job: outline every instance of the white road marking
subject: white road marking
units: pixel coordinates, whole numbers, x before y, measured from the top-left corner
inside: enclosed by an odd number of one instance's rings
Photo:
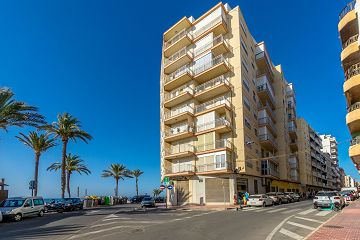
[[[333,211],[327,210],[329,211],[324,210],[314,215],[319,216],[325,216],[331,213]]]
[[[110,218],[106,218],[101,221],[105,221],[120,220],[131,220],[131,218],[127,218],[117,217],[114,217]]]
[[[299,227],[310,230],[314,230],[316,228],[305,225],[297,223],[290,221],[289,221],[286,223],[294,226]]]
[[[295,218],[308,221],[319,223],[323,223],[325,222],[313,219],[301,217],[296,216]]]
[[[301,210],[301,208],[294,208],[296,209],[291,209],[284,212],[280,212],[283,214],[285,214],[295,212]]]
[[[296,215],[292,215],[290,216],[289,216],[286,218],[275,227],[271,233],[267,236],[265,240],[271,240],[272,238],[283,225],[284,223],[292,217]]]
[[[242,209],[242,211],[250,211],[257,210],[257,208],[253,207],[248,208],[250,207]]]
[[[270,209],[263,208],[255,211],[256,212],[261,212],[269,210]]]
[[[310,213],[314,211],[317,211],[317,209],[309,209],[305,211],[304,211],[298,214],[301,215],[305,215]]]
[[[304,239],[303,238],[303,237],[297,234],[287,230],[283,228],[281,228],[281,230],[279,232],[293,239],[300,240]]]
[[[274,210],[268,211],[268,213],[272,213],[282,211],[287,209],[289,208],[278,208],[280,209],[276,209]]]

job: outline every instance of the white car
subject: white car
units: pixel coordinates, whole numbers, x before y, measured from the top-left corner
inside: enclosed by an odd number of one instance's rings
[[[270,206],[274,205],[274,202],[272,198],[271,198],[265,194],[257,194],[255,195],[250,195],[248,201],[247,205],[252,206],[264,206],[262,207]]]
[[[331,205],[331,203],[333,203],[337,209],[343,209],[341,208],[345,207],[345,201],[342,195],[336,191],[319,191],[315,196],[313,200],[313,201],[314,208],[330,207]]]

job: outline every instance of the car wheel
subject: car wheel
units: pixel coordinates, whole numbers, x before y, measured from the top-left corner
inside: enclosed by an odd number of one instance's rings
[[[44,213],[43,209],[42,211],[41,209],[38,214],[39,217],[43,217]]]
[[[14,218],[15,221],[18,222],[22,220],[22,215],[19,213],[15,215]]]

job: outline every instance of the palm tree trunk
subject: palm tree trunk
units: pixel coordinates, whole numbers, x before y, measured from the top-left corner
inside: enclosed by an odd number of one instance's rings
[[[71,174],[68,170],[67,172],[67,187],[68,197],[71,198],[70,187],[70,178]]]
[[[117,177],[116,179],[116,185],[115,192],[115,196],[118,196],[118,183],[119,179]]]
[[[34,196],[37,196],[38,190],[38,173],[39,167],[40,153],[35,153],[35,170],[34,179],[35,183],[34,188]]]
[[[138,177],[136,177],[136,194],[138,197]]]
[[[68,140],[64,139],[61,141],[63,142],[62,151],[62,156],[61,173],[61,197],[63,198],[65,197],[66,179],[66,174],[65,170],[66,162],[66,151]]]

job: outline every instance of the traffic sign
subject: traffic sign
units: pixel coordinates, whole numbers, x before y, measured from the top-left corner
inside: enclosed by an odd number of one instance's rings
[[[160,185],[160,190],[164,190],[166,187],[164,185]]]
[[[172,187],[174,186],[170,185],[166,187],[169,189],[167,190],[172,190],[174,188]]]
[[[35,181],[33,180],[32,179],[29,183],[29,189],[31,190],[35,189]]]
[[[169,184],[169,177],[164,177],[164,184],[167,185]]]

